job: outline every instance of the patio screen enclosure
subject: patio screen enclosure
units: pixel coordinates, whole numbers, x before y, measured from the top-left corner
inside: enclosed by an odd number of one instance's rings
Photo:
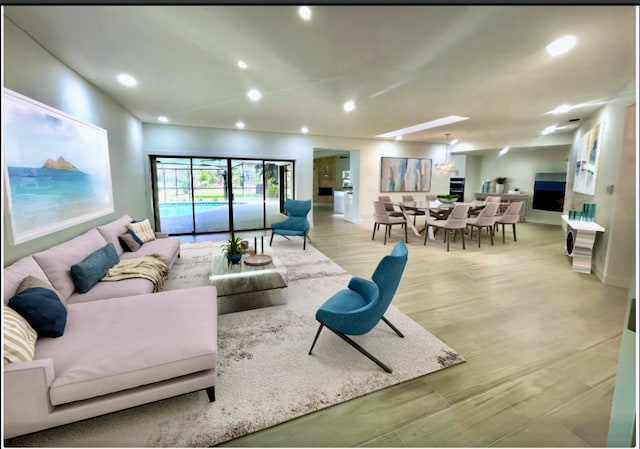
[[[260,230],[269,228],[272,222],[282,220],[282,213],[285,198],[293,198],[294,174],[294,161],[217,158],[151,156],[155,221],[156,229],[175,235]]]

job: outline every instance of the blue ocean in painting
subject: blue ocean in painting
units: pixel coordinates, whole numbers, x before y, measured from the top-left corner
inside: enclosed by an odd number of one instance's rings
[[[105,208],[105,199],[92,176],[84,172],[60,169],[23,167],[8,167],[12,207],[12,213],[17,231],[25,231],[93,212]]]

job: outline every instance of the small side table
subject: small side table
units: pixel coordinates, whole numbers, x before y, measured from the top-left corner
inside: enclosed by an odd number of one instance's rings
[[[568,219],[568,215],[562,215],[562,220],[567,224],[565,244],[565,253],[573,258],[573,271],[583,273],[590,274],[592,269],[592,256],[594,243],[598,232],[604,232],[605,228],[594,222],[577,221]]]

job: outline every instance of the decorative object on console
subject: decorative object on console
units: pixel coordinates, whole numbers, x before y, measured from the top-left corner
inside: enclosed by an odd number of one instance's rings
[[[458,170],[455,166],[450,160],[450,143],[449,141],[450,133],[446,133],[446,147],[445,162],[438,164],[436,164],[436,168],[438,169],[440,173],[445,174],[453,174],[451,173],[457,174]]]
[[[67,114],[5,88],[3,92],[3,105],[4,177],[7,183],[8,203],[12,243],[19,244],[112,213],[114,208],[110,169],[108,141],[106,130],[80,120]]]
[[[412,158],[381,157],[381,177],[380,192],[427,192],[431,190],[431,175],[432,159]]]
[[[498,177],[495,179],[496,183],[496,193],[498,193],[500,194],[504,192],[504,185],[506,184],[507,178],[505,177]]]
[[[242,240],[239,236],[234,238],[230,239],[222,245],[222,250],[230,264],[238,264],[240,261],[245,251]]]

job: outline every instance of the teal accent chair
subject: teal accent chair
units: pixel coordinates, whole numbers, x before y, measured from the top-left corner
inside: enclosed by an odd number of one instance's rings
[[[270,247],[273,241],[274,233],[289,239],[289,236],[303,236],[303,250],[306,250],[306,241],[308,238],[308,232],[310,228],[310,224],[307,218],[308,213],[311,209],[312,204],[311,200],[300,200],[286,199],[284,207],[288,218],[282,221],[271,224],[272,232],[270,242]]]
[[[326,327],[379,366],[388,373],[392,372],[391,368],[384,364],[351,339],[348,335],[363,335],[372,330],[382,319],[399,337],[404,338],[403,334],[389,321],[384,316],[395,294],[408,259],[408,250],[405,242],[399,241],[394,247],[391,253],[380,261],[373,274],[371,281],[357,277],[352,277],[347,288],[338,292],[326,301],[316,312],[316,319],[320,325],[309,353],[310,356],[324,326]]]

